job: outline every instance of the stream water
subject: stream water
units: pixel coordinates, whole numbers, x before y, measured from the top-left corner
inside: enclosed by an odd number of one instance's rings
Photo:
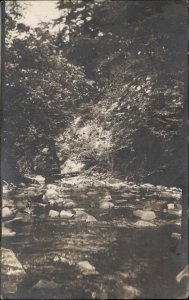
[[[73,218],[67,220],[59,217],[53,219],[49,215],[49,206],[38,205],[42,202],[41,195],[33,197],[38,188],[29,190],[25,187],[18,188],[6,197],[15,201],[29,200],[32,213],[24,211],[18,213],[21,218],[7,226],[15,232],[15,236],[5,236],[2,240],[2,246],[13,251],[25,270],[27,275],[19,285],[15,293],[10,293],[5,289],[2,296],[8,299],[116,299],[156,299],[160,298],[171,299],[177,299],[183,295],[183,285],[176,282],[176,276],[183,266],[180,253],[180,239],[172,239],[172,233],[180,233],[180,216],[168,213],[166,209],[168,203],[179,202],[173,197],[167,197],[156,188],[150,189],[138,187],[123,187],[118,189],[113,187],[95,187],[89,186],[82,189],[68,187],[65,196],[77,203],[77,207],[96,218],[97,222],[87,222]],[[155,212],[156,218],[143,224],[136,222],[140,219],[132,215],[135,209],[149,209]],[[100,209],[98,204],[103,195],[108,192],[111,196],[114,208],[106,210]],[[80,266],[80,262],[88,262],[89,265]],[[12,279],[6,278],[11,283]]]

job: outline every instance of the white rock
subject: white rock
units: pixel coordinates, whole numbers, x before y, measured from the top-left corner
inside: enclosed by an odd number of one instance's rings
[[[80,261],[78,264],[79,267],[85,270],[90,271],[95,271],[95,267],[87,261]]]
[[[175,239],[181,240],[181,234],[179,233],[175,233],[173,232],[171,236],[174,240]]]
[[[53,218],[58,217],[59,216],[59,212],[54,210],[50,210],[49,212],[49,216]]]
[[[60,217],[67,219],[71,218],[75,215],[70,211],[62,210],[60,213]]]
[[[168,210],[173,209],[175,208],[174,203],[169,203],[171,204],[167,204]]]
[[[137,210],[133,212],[134,216],[136,216],[142,219],[143,220],[152,220],[156,218],[156,216],[154,212],[152,211],[145,211],[141,210]]]

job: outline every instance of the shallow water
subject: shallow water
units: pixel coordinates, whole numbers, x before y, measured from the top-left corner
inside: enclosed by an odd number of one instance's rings
[[[183,286],[176,283],[175,277],[182,267],[180,251],[180,242],[171,238],[173,232],[181,232],[178,223],[181,217],[165,214],[162,209],[174,199],[164,198],[155,190],[151,191],[142,189],[138,190],[121,189],[88,187],[87,189],[81,190],[71,188],[66,191],[68,197],[76,202],[77,206],[96,218],[97,222],[88,223],[74,219],[66,220],[59,218],[52,219],[48,215],[50,207],[38,208],[38,199],[29,197],[34,213],[30,216],[26,212],[27,218],[14,223],[13,229],[17,234],[13,237],[3,238],[2,245],[13,250],[26,271],[27,275],[23,282],[19,285],[16,293],[3,295],[8,299],[16,298],[23,299],[131,299],[156,299],[160,298],[173,299],[178,299],[183,292]],[[135,223],[139,219],[133,216],[133,209],[150,208],[155,211],[157,218],[149,223],[154,223],[154,227],[144,227],[138,228]],[[109,192],[116,207],[110,210],[101,210],[98,206],[99,201],[103,196],[105,192]],[[81,269],[78,264],[82,261],[87,261],[96,268],[92,270]],[[48,286],[37,288],[36,284],[41,280],[52,282]],[[17,190],[11,195],[12,199],[23,192],[23,188]],[[124,196],[125,192],[132,194],[128,197]],[[26,193],[23,199],[28,197]]]

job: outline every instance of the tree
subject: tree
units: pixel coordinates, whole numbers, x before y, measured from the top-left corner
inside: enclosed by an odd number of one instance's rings
[[[7,9],[6,40],[5,75],[4,110],[3,139],[4,150],[3,155],[5,167],[3,173],[6,179],[9,178],[14,179],[19,176],[18,168],[19,162],[26,155],[30,155],[30,158],[42,155],[42,148],[48,147],[49,156],[57,171],[60,172],[60,163],[56,151],[55,137],[60,129],[62,130],[73,117],[73,113],[82,101],[90,101],[90,94],[93,87],[86,82],[83,68],[69,64],[62,54],[57,52],[55,42],[55,38],[51,33],[49,29],[49,25],[45,23],[34,29],[29,28],[22,23],[18,23],[17,16],[14,9],[15,3],[9,3],[10,9]],[[28,165],[26,163],[25,172],[27,172]],[[10,170],[8,171],[7,165],[10,165]]]

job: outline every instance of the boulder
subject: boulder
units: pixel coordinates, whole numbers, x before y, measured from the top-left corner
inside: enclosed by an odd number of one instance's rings
[[[52,218],[54,218],[59,216],[59,212],[54,210],[50,210],[49,212],[49,216]]]
[[[154,212],[153,211],[149,211],[145,210],[147,211],[141,210],[135,210],[133,213],[133,215],[142,219],[143,220],[152,220],[156,218],[156,216]]]

